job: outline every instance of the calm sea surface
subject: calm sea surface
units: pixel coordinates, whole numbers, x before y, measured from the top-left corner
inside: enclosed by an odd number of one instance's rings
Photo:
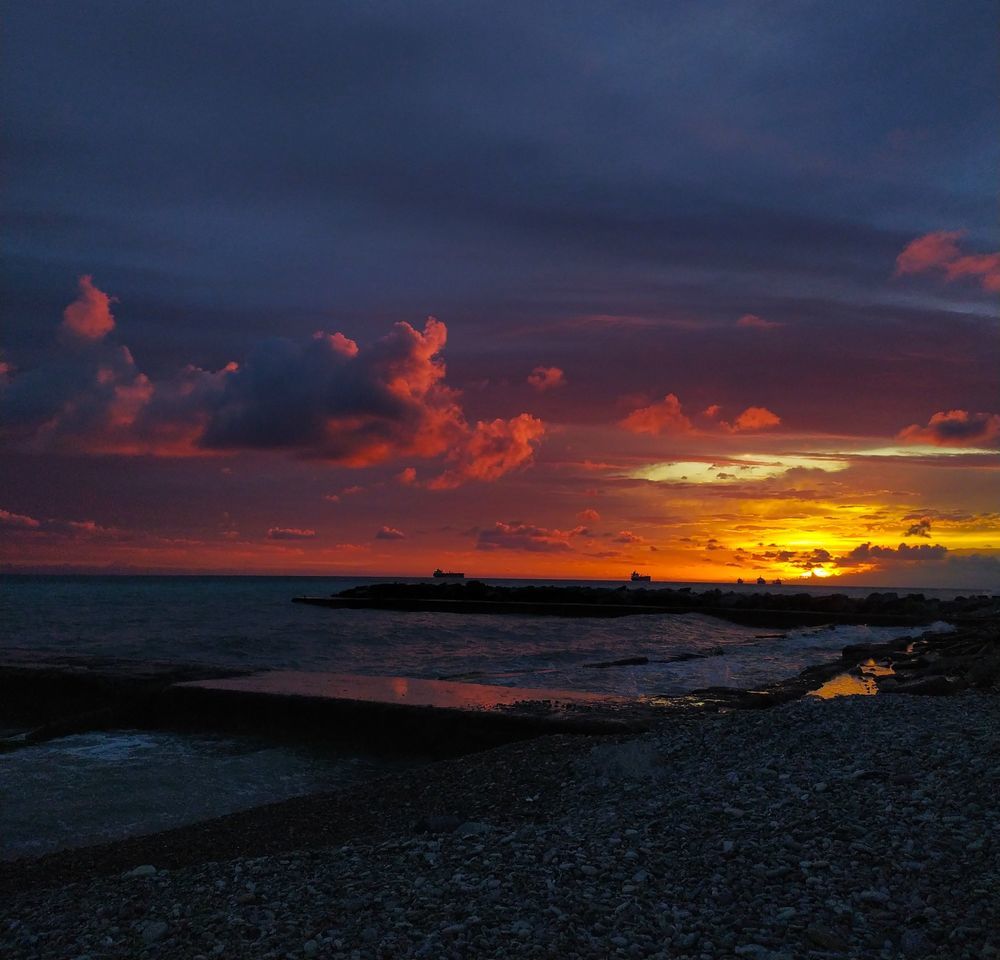
[[[746,686],[789,675],[808,665],[830,659],[845,643],[886,638],[906,632],[898,628],[845,627],[780,631],[738,626],[700,615],[661,615],[602,620],[324,609],[290,603],[295,594],[327,595],[372,580],[350,579],[244,577],[0,577],[0,648],[209,664],[258,669],[280,668],[433,678],[461,678],[476,682],[628,694],[678,693],[705,685]],[[636,656],[648,657],[649,665],[612,670],[586,669],[584,664]],[[804,591],[798,587],[766,588],[771,591]],[[865,595],[868,589],[837,590]],[[486,581],[500,584],[544,581]]]
[[[326,595],[371,580],[308,578],[218,577],[7,577],[0,578],[0,649],[99,655],[261,669],[276,668],[456,679],[495,684],[632,694],[679,693],[706,685],[747,686],[793,674],[807,665],[831,659],[845,643],[899,635],[904,629],[849,627],[781,631],[741,627],[703,616],[643,616],[604,620],[333,610],[292,604],[298,594]],[[386,759],[270,743],[249,738],[122,730],[80,734],[0,755],[0,857],[20,857],[162,829],[301,794],[337,788],[386,771]],[[635,656],[649,657],[649,665],[589,670],[584,664]]]

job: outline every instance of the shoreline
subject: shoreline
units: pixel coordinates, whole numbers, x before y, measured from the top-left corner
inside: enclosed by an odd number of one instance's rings
[[[0,934],[6,957],[18,958],[80,955],[183,957],[220,955],[367,958],[419,956],[750,957],[990,957],[999,906],[990,878],[995,870],[1000,702],[994,693],[965,692],[956,697],[867,697],[797,700],[769,710],[669,715],[644,736],[592,740],[547,736],[397,774],[345,791],[299,798],[171,831],[0,867],[0,883],[10,918]]]
[[[758,690],[709,689],[625,711],[629,721],[641,715],[648,730],[597,737],[547,735],[446,759],[331,792],[306,795],[157,833],[0,863],[0,892],[9,908],[0,932],[1,952],[15,960],[70,956],[194,958],[224,955],[382,960],[390,957],[547,956],[794,960],[800,957],[961,958],[1000,956],[1000,900],[995,893],[1000,784],[1000,631],[994,620],[975,628],[844,648],[840,658]],[[824,700],[807,692],[868,662],[890,664],[891,672],[874,678],[880,695]]]

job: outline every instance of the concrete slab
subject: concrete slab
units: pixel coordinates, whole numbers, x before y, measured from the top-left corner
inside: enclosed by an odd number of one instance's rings
[[[632,702],[627,698],[604,694],[555,689],[514,687],[394,676],[373,676],[349,674],[296,671],[267,671],[243,676],[185,682],[175,686],[247,693],[466,710],[487,710],[524,703],[607,704]]]

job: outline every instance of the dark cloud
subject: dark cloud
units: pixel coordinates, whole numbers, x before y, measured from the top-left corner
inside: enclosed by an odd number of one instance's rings
[[[836,558],[834,562],[837,567],[851,567],[863,564],[870,564],[878,567],[897,564],[912,564],[935,563],[942,561],[948,553],[948,549],[940,545],[921,544],[913,546],[901,542],[898,547],[880,546],[867,542],[856,547],[847,554]]]
[[[931,538],[931,528],[932,522],[930,517],[925,516],[920,518],[905,531],[904,536],[909,537],[914,536],[927,538]]]
[[[995,51],[989,40],[994,13],[986,0],[971,0],[956,10],[895,0],[875,6],[852,0],[832,13],[789,4],[740,10],[721,2],[648,6],[622,18],[589,1],[575,8],[571,24],[558,7],[518,1],[496,8],[298,4],[293,15],[224,1],[206,6],[153,0],[138,7],[81,7],[66,0],[43,0],[10,10],[4,58],[6,197],[19,264],[16,302],[39,307],[66,270],[113,270],[116,289],[137,303],[139,294],[176,321],[172,332],[202,343],[211,333],[180,317],[212,315],[236,337],[246,328],[248,312],[281,310],[301,323],[325,309],[373,310],[462,308],[471,317],[502,299],[517,311],[526,303],[551,317],[577,295],[639,307],[652,280],[682,287],[712,278],[701,307],[738,292],[743,305],[726,313],[728,326],[751,303],[764,317],[785,322],[745,290],[818,286],[831,271],[862,285],[882,278],[915,229],[886,229],[885,223],[931,223],[945,207],[972,231],[990,230],[995,141],[988,123]],[[32,312],[17,310],[17,336],[29,337]],[[134,343],[138,352],[159,335],[152,323]],[[86,122],[100,103],[100,122]]]
[[[316,538],[316,531],[312,529],[296,528],[270,527],[267,532],[266,537],[269,540],[281,541],[284,540],[308,540]]]
[[[545,429],[541,421],[528,414],[469,425],[458,402],[458,393],[444,383],[445,367],[441,354],[447,339],[446,325],[429,317],[422,332],[402,321],[364,350],[343,334],[318,332],[303,340],[275,338],[256,344],[242,363],[231,362],[213,373],[190,365],[172,377],[154,382],[138,370],[131,352],[105,335],[111,331],[88,319],[93,311],[107,308],[107,297],[84,277],[77,326],[82,346],[62,347],[48,363],[28,371],[5,376],[0,383],[1,435],[16,444],[89,453],[177,457],[245,450],[286,451],[298,457],[362,467],[402,457],[445,458],[449,466],[430,486],[450,489],[470,481],[492,481],[528,464]],[[101,330],[99,337],[79,332],[84,330]]]
[[[958,409],[934,413],[925,427],[914,423],[900,432],[899,439],[907,443],[929,443],[935,445],[952,447],[975,446],[1000,446],[1000,414],[983,412],[973,413]]]

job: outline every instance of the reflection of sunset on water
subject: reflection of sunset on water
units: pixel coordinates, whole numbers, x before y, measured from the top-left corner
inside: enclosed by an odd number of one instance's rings
[[[857,672],[846,672],[830,679],[817,689],[810,691],[809,695],[825,699],[831,699],[836,697],[861,695],[869,696],[878,694],[877,677],[895,675],[891,665],[878,663],[871,658],[857,667]]]

